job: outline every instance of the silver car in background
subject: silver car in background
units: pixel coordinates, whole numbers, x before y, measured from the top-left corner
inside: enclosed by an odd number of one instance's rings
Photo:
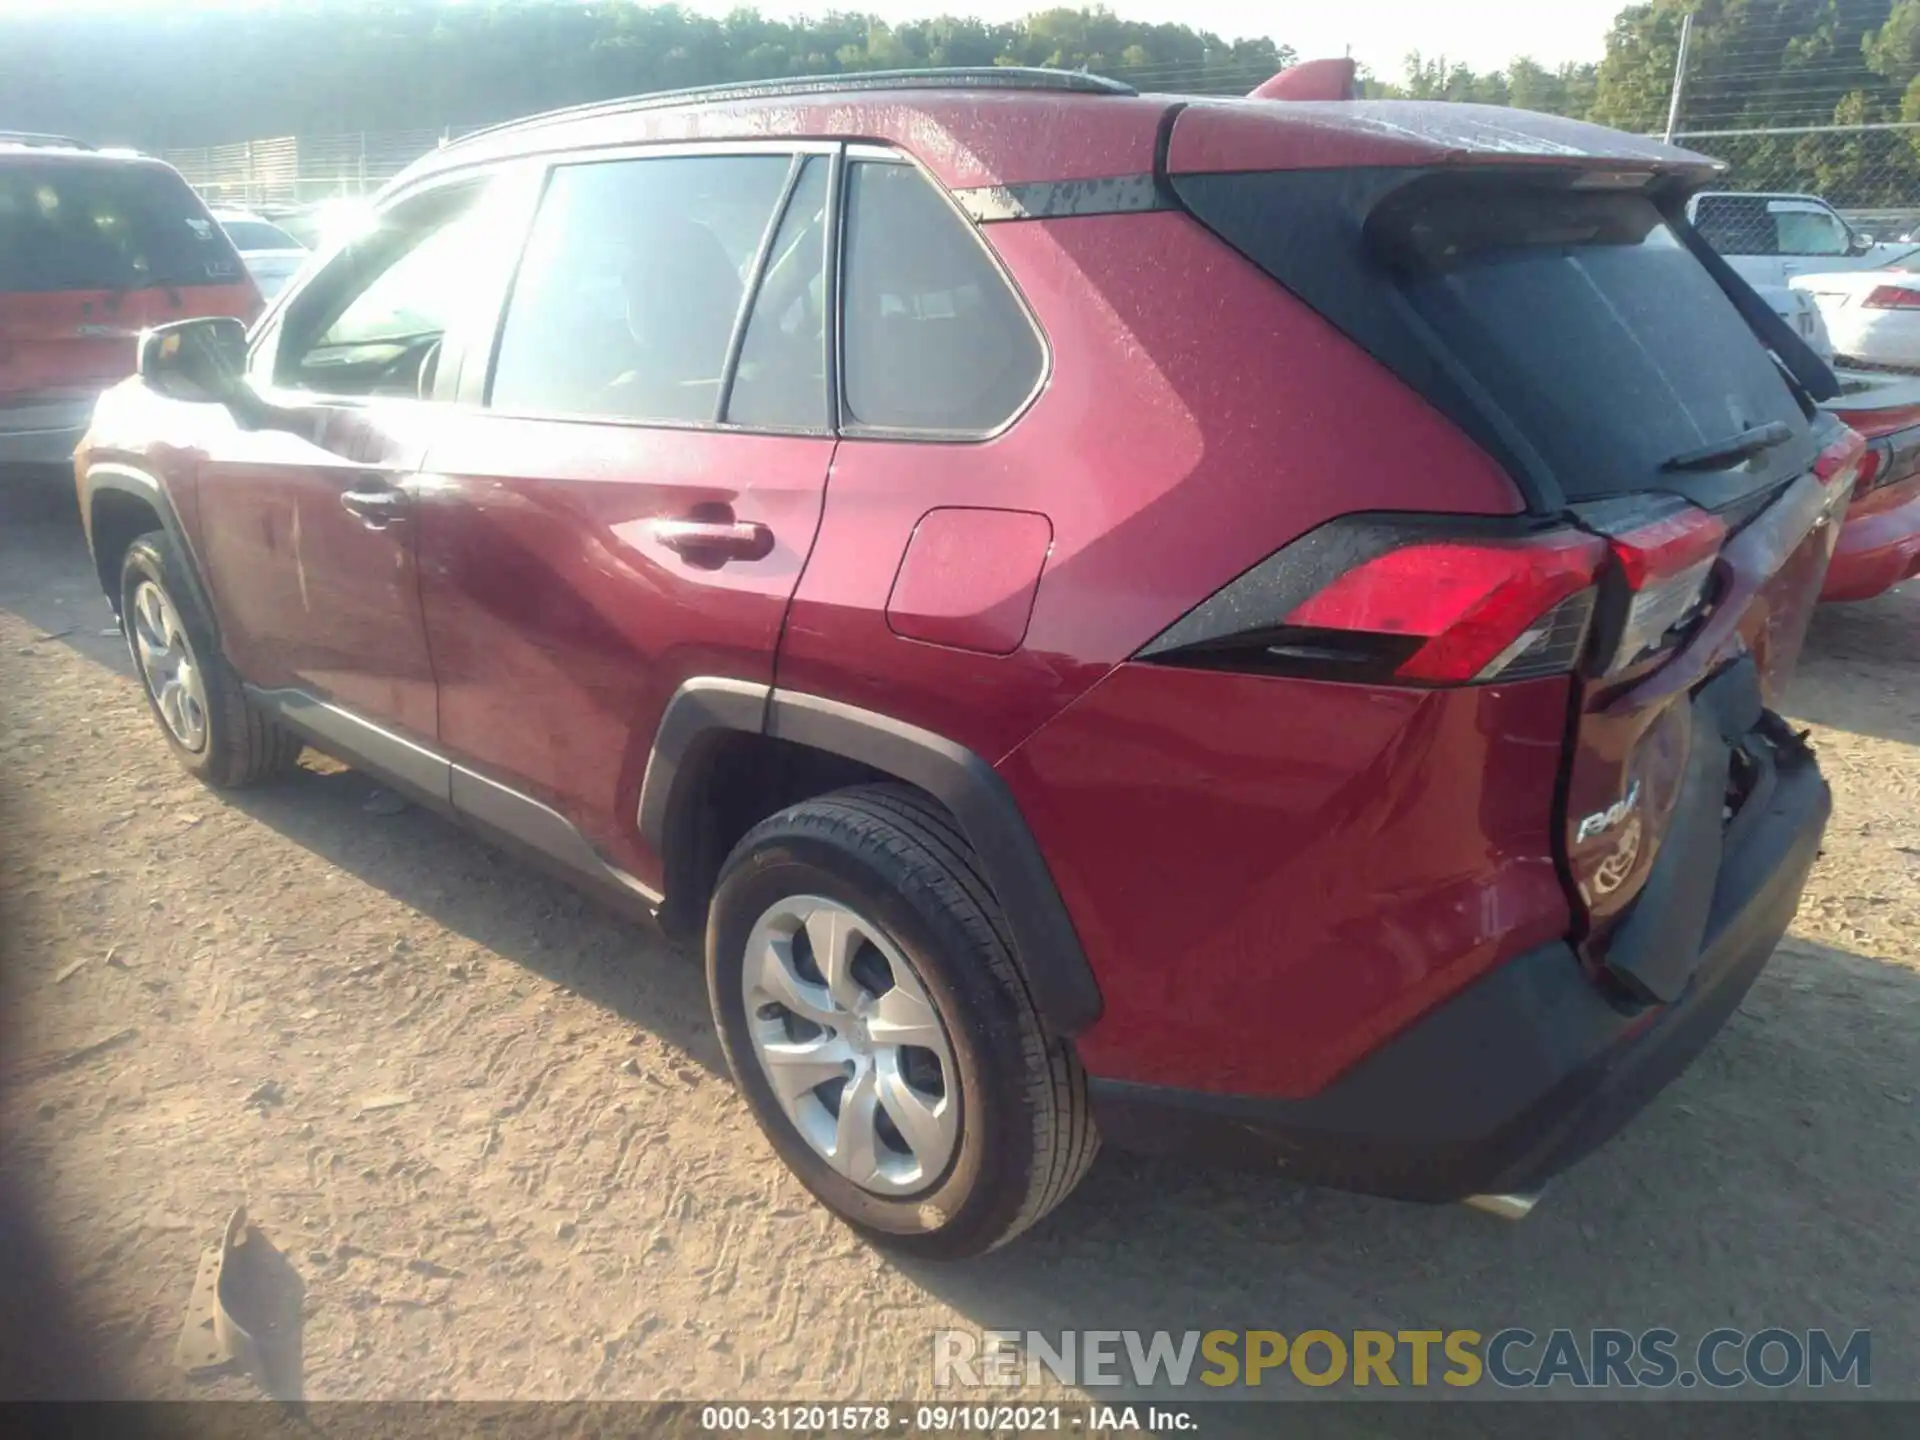
[[[307,259],[310,251],[291,235],[267,219],[247,211],[231,209],[215,209],[212,213],[229,238],[265,299],[271,300]]]

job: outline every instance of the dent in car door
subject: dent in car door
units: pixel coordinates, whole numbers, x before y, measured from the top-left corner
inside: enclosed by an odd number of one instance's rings
[[[437,438],[420,483],[423,606],[440,692],[440,742],[455,760],[560,810],[611,862],[657,888],[662,866],[640,839],[634,813],[648,749],[666,702],[685,678],[703,674],[769,683],[781,626],[815,533],[834,443],[827,419],[827,271],[831,146],[795,157],[790,146],[737,153],[575,160],[556,167],[529,238],[501,328],[493,374],[464,376],[461,418]]]
[[[308,431],[232,429],[201,469],[200,510],[207,561],[226,650],[242,677],[266,689],[298,688],[374,720],[429,738],[435,730],[435,694],[419,610],[414,548],[405,484],[425,452],[424,430],[432,421],[419,404],[359,408],[313,405],[288,416]]]

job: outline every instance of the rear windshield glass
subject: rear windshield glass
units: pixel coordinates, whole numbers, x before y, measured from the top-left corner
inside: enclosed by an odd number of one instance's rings
[[[1716,280],[1648,198],[1638,192],[1575,190],[1569,173],[1489,167],[1485,170],[1327,169],[1176,176],[1176,189],[1193,214],[1416,389],[1504,465],[1536,509],[1648,490],[1675,491],[1715,509],[1784,481],[1811,464],[1817,449],[1804,411],[1775,359]],[[1779,421],[1790,436],[1735,467],[1699,474],[1668,463],[1725,445]]]
[[[1803,432],[1805,417],[1775,364],[1722,290],[1646,199],[1636,195],[1450,187],[1405,195],[1383,206],[1369,225],[1370,237],[1389,259],[1412,306],[1543,455],[1571,501],[1618,493],[1623,475],[1649,477],[1670,460],[1777,421]]]
[[[186,184],[173,172],[150,166],[90,162],[69,164],[19,163],[0,166],[0,291],[129,290],[155,286],[200,286],[235,282],[241,275],[241,265],[230,243]]]

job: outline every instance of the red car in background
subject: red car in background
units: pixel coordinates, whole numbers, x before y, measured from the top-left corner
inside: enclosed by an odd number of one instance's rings
[[[927,1257],[978,1254],[1040,1219],[1084,1174],[1099,1141],[1254,1161],[1274,1173],[1419,1201],[1489,1198],[1510,1209],[1617,1129],[1700,1051],[1745,995],[1795,913],[1831,804],[1810,747],[1779,715],[1863,443],[1818,406],[1834,376],[1686,224],[1685,200],[1720,174],[1707,157],[1570,120],[1463,104],[1150,96],[1093,76],[997,69],[771,82],[583,107],[476,134],[435,151],[384,192],[367,233],[300,276],[249,336],[230,320],[163,326],[143,341],[140,376],[103,396],[75,465],[90,546],[164,738],[186,769],[219,787],[269,780],[312,743],[704,946],[710,998],[727,1059],[770,1145],[822,1202],[863,1232]]]
[[[1824,407],[1869,442],[1821,596],[1822,601],[1859,601],[1877,597],[1903,581],[1920,575],[1920,380],[1904,379],[1839,396]]]
[[[137,336],[148,326],[191,317],[228,316],[250,321],[261,310],[261,296],[221,227],[178,173],[159,160],[120,151],[102,151],[63,137],[0,131],[0,464],[64,464],[72,457],[100,392],[135,371]]]

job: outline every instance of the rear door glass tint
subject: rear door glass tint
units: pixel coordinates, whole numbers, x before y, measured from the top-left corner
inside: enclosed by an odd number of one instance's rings
[[[558,166],[553,174],[525,249],[502,331],[488,402],[495,408],[523,413],[682,423],[715,419],[728,350],[754,260],[785,187],[792,157],[770,154],[607,161]]]
[[[64,162],[31,161],[0,163],[0,291],[132,290],[158,286],[189,287],[237,283],[244,273],[234,248],[190,188],[174,172],[151,165],[90,159]]]
[[[971,226],[911,164],[861,161],[850,166],[845,267],[844,330],[845,405],[849,421],[858,426],[965,435],[990,432],[1010,419],[1033,392],[1042,374],[1045,354],[1032,324]]]

